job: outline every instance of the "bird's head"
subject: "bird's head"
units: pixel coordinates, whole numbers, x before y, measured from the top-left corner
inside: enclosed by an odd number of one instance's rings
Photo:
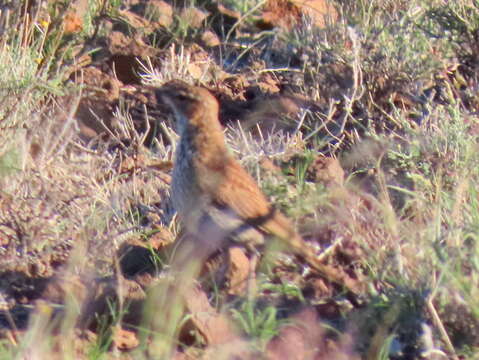
[[[185,83],[177,81],[172,81],[167,83],[157,90],[156,94],[160,101],[168,105],[171,108],[176,118],[180,133],[189,123],[195,125],[201,125],[196,123],[208,121],[211,122],[218,122],[218,115],[219,107],[218,102],[214,96],[207,90],[203,88],[195,86],[191,86]]]

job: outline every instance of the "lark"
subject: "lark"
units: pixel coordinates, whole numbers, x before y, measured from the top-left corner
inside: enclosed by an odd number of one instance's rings
[[[295,230],[293,225],[286,216],[272,206],[260,189],[253,177],[243,168],[227,147],[222,126],[219,121],[219,104],[216,98],[205,88],[193,86],[177,81],[172,81],[158,89],[157,96],[170,107],[176,120],[177,131],[180,137],[176,149],[171,188],[172,203],[188,233],[203,235],[215,233],[224,238],[238,242],[252,249],[264,243],[266,238],[277,238],[286,244],[288,250],[304,259],[314,269],[327,280],[338,284],[355,293],[359,291],[355,281],[320,261],[312,249]]]

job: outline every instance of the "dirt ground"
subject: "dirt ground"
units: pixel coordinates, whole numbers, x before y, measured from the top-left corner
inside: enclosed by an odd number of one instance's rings
[[[384,217],[384,203],[378,199],[379,190],[370,186],[373,171],[363,173],[352,188],[345,180],[355,172],[365,157],[381,157],[386,150],[380,141],[371,141],[362,146],[353,147],[356,138],[362,136],[368,110],[358,105],[348,108],[344,95],[355,93],[355,67],[341,62],[325,62],[312,81],[307,72],[272,70],[286,68],[301,69],[310,54],[286,50],[270,39],[259,37],[263,32],[290,31],[307,17],[309,26],[322,30],[343,20],[337,6],[325,0],[269,0],[246,21],[242,13],[220,2],[202,1],[191,7],[189,3],[154,0],[126,0],[113,12],[111,2],[102,2],[94,18],[87,21],[90,1],[78,0],[54,8],[62,16],[52,17],[51,9],[40,0],[18,10],[48,24],[48,33],[61,28],[63,42],[57,47],[56,56],[64,55],[65,85],[74,90],[55,97],[39,124],[50,124],[28,132],[27,171],[0,184],[0,271],[0,337],[8,347],[27,346],[45,355],[41,333],[49,334],[51,354],[69,354],[75,358],[155,358],[160,334],[174,333],[176,345],[167,347],[170,359],[212,358],[247,359],[259,356],[270,359],[376,359],[393,326],[398,330],[394,343],[403,350],[389,353],[393,359],[419,358],[425,316],[421,309],[426,305],[420,291],[405,298],[400,290],[370,277],[364,258],[375,252],[383,254],[394,251],[399,235],[377,220]],[[241,159],[248,170],[261,173],[265,183],[261,186],[278,208],[289,210],[297,189],[291,181],[302,168],[302,180],[321,189],[322,202],[309,205],[308,198],[315,195],[314,190],[302,189],[303,213],[293,215],[305,239],[329,265],[349,281],[365,289],[362,295],[350,293],[315,273],[302,259],[267,249],[258,274],[259,292],[253,308],[246,298],[251,255],[241,247],[232,246],[210,256],[194,286],[184,293],[176,290],[175,274],[168,265],[184,235],[178,229],[168,195],[173,157],[174,136],[171,132],[171,115],[167,107],[155,98],[154,87],[175,78],[207,87],[220,101],[220,122],[233,133],[238,125],[255,141],[262,140],[261,156]],[[405,110],[420,107],[419,102],[388,85],[377,80],[375,106],[397,106]],[[312,113],[328,114],[325,126],[315,133],[318,138],[330,140],[313,147],[298,137],[297,125]],[[245,314],[270,317],[281,324],[274,334],[244,331],[249,320]],[[468,328],[471,345],[479,340],[479,325],[469,309],[458,315],[461,319],[450,320],[458,328]],[[180,305],[182,319],[173,331],[164,325],[174,318],[169,301]],[[45,131],[64,135],[66,145],[47,146]],[[270,157],[265,149],[280,141],[278,131],[290,144]],[[398,298],[388,310],[381,309],[381,294],[387,299]],[[241,135],[231,145],[243,155]],[[397,315],[404,302],[408,302],[410,314]],[[391,128],[377,124],[378,132],[392,133]],[[391,200],[398,207],[405,201],[400,196]],[[314,92],[307,90],[310,82],[319,83]],[[354,42],[346,38],[345,49],[354,48]],[[392,181],[404,185],[405,179],[397,176]],[[359,119],[358,124],[347,121],[349,115]],[[411,110],[411,127],[418,121]],[[343,156],[354,148],[355,152],[344,161]],[[358,245],[357,238],[367,239]]]

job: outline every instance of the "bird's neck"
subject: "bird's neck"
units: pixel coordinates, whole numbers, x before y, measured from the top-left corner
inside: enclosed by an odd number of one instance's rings
[[[189,143],[191,148],[195,151],[197,160],[198,158],[202,162],[216,162],[221,158],[229,156],[222,127],[218,120],[218,113],[199,111],[189,118],[189,120],[180,133],[180,141]]]

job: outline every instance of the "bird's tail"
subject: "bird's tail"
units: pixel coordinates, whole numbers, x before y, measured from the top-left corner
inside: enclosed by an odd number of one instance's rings
[[[289,220],[282,214],[277,211],[274,217],[275,229],[270,232],[275,234],[280,240],[282,240],[292,253],[301,257],[315,270],[329,281],[330,281],[344,287],[352,292],[357,294],[362,292],[359,282],[351,278],[339,269],[323,263],[318,257],[314,249],[297,233]]]

